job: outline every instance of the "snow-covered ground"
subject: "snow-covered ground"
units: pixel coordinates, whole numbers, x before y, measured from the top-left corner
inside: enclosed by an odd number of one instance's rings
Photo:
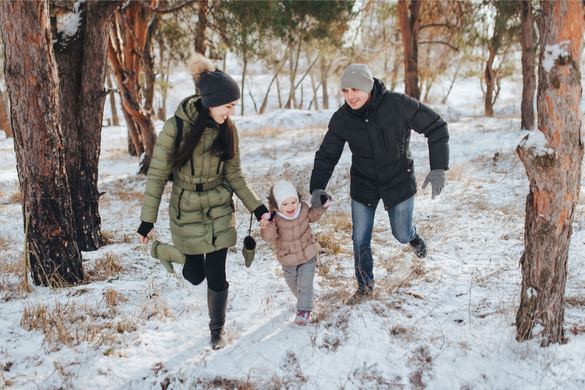
[[[333,206],[313,228],[323,247],[315,281],[316,307],[307,328],[293,324],[295,302],[270,245],[260,241],[258,223],[252,229],[259,246],[252,268],[246,268],[239,248],[248,228],[249,214],[238,200],[238,245],[228,252],[227,269],[230,291],[226,329],[230,344],[217,352],[210,349],[205,284],[193,287],[181,277],[180,267],[171,275],[149,255],[149,246],[140,244],[136,236],[145,177],[137,175],[138,160],[126,154],[127,137],[125,127],[104,127],[100,171],[102,231],[110,243],[96,252],[83,252],[85,270],[95,281],[77,287],[54,289],[33,286],[29,294],[22,289],[23,225],[12,141],[0,138],[0,387],[30,389],[283,389],[585,389],[585,267],[584,263],[585,217],[582,200],[577,207],[569,256],[565,314],[566,344],[541,348],[538,339],[518,344],[514,324],[519,300],[521,276],[518,262],[523,251],[524,205],[529,183],[514,150],[527,131],[520,130],[519,112],[520,88],[511,84],[496,106],[496,118],[483,118],[480,86],[476,80],[461,80],[444,105],[431,105],[449,121],[451,158],[446,187],[435,201],[420,186],[429,168],[426,138],[413,133],[411,148],[416,161],[420,192],[415,197],[415,223],[429,246],[429,255],[422,261],[390,235],[388,218],[379,206],[373,237],[377,291],[374,299],[353,307],[343,304],[356,288],[353,266],[349,188],[350,151],[345,151],[327,190],[333,197]],[[264,200],[271,185],[282,178],[295,182],[308,200],[308,184],[314,156],[333,111],[275,110],[277,100],[272,96],[269,114],[254,116],[252,101],[246,101],[246,116],[235,116],[240,131],[244,171],[252,187]],[[168,112],[193,88],[186,75],[177,73]],[[158,240],[170,242],[167,208],[163,204],[155,230]],[[260,97],[266,81],[252,79]]]

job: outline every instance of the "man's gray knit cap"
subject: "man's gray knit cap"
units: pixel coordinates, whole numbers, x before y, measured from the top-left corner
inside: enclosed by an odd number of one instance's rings
[[[348,66],[344,71],[341,77],[341,89],[346,89],[351,88],[356,89],[362,91],[366,93],[370,93],[373,88],[374,80],[372,74],[367,65],[363,64],[359,64],[353,63]]]
[[[196,86],[199,90],[203,107],[210,108],[224,105],[240,99],[240,90],[236,81],[226,73],[217,68],[213,71],[202,72],[198,81],[196,82]]]

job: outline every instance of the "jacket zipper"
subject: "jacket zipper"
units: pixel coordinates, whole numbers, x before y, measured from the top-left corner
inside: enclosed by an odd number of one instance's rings
[[[185,190],[183,189],[182,188],[178,198],[178,202],[177,206],[178,210],[177,216],[177,220],[179,220],[181,215],[180,203]]]
[[[220,157],[218,164],[216,174],[219,175],[220,171],[221,162],[222,162],[221,158]]]

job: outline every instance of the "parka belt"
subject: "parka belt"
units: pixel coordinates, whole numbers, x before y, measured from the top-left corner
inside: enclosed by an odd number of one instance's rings
[[[223,183],[223,177],[220,177],[212,181],[205,183],[191,183],[175,178],[175,184],[180,188],[187,190],[198,192],[202,192],[216,187]]]

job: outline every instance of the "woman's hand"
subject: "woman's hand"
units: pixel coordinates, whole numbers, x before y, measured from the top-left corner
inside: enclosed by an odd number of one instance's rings
[[[143,235],[139,234],[139,239],[141,243],[146,244],[147,244],[149,240],[152,236],[154,228],[152,228],[149,232],[145,238]]]

